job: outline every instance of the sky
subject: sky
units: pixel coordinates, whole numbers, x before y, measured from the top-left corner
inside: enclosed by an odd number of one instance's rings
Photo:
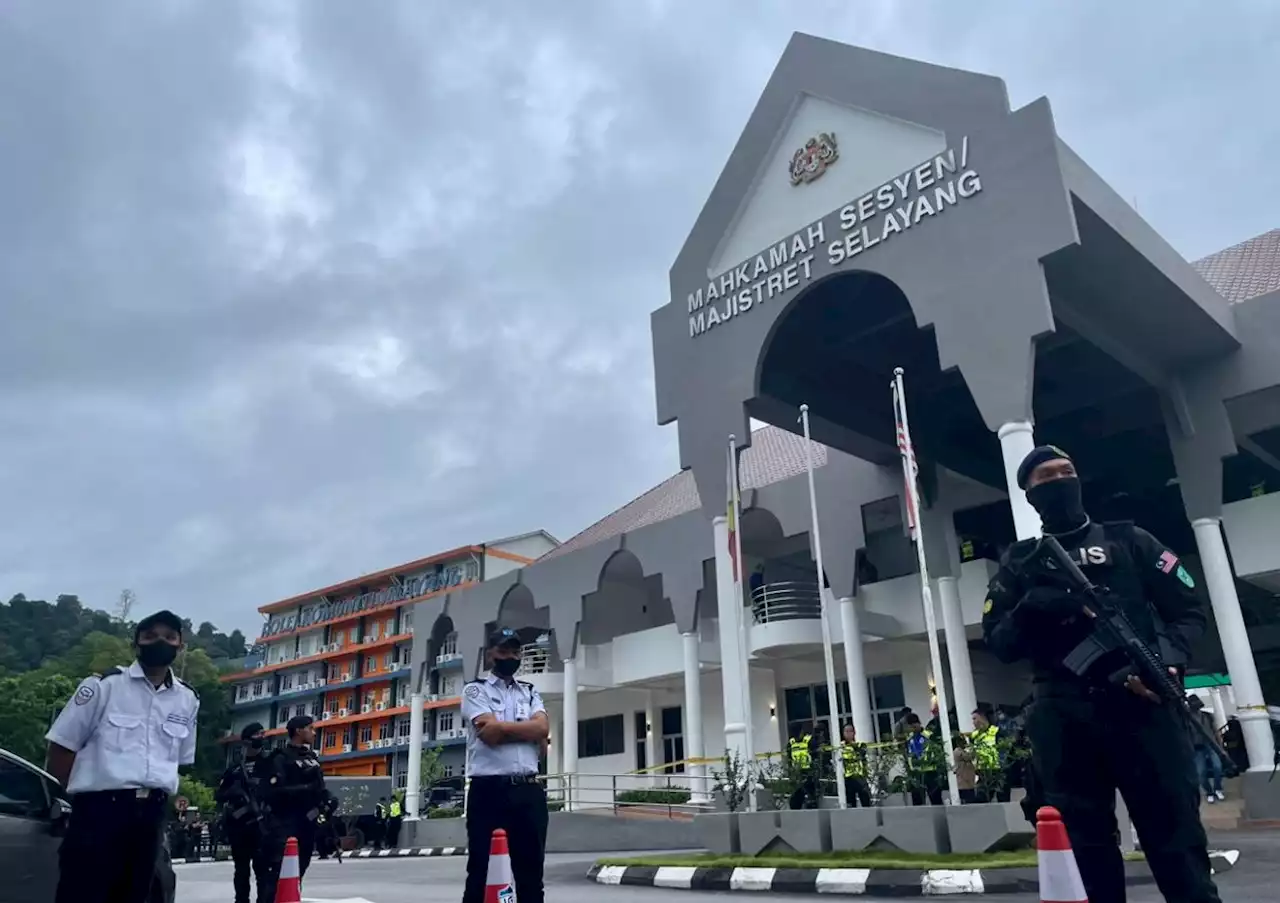
[[[1015,107],[1047,94],[1061,135],[1190,260],[1280,226],[1280,121],[1270,114],[1280,13],[1272,2],[931,2],[678,0],[533,0],[523,3],[7,0],[0,9],[0,597],[72,594],[109,611],[124,587],[137,593],[136,613],[167,607],[193,618],[257,633],[259,605],[445,549],[544,527],[564,540],[668,476],[678,467],[675,428],[655,425],[649,314],[668,300],[667,272],[792,32],[799,31],[1004,78]]]

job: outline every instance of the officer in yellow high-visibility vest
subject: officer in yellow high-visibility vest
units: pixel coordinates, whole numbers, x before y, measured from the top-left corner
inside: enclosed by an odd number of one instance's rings
[[[788,744],[788,753],[796,785],[789,802],[790,810],[817,808],[817,789],[814,763],[816,751],[815,730],[796,727],[795,734]]]
[[[399,795],[393,795],[387,809],[387,847],[393,850],[398,849],[398,843],[403,817],[402,803]]]
[[[1001,755],[999,745],[1000,733],[998,728],[991,723],[988,712],[982,708],[973,712],[972,716],[975,728],[971,736],[971,742],[974,761],[979,770],[980,780],[987,787],[980,787],[988,801],[1008,802],[1011,797],[1011,791],[1001,771]]]
[[[842,729],[841,758],[843,764],[846,798],[849,806],[853,807],[859,804],[865,808],[870,808],[871,804],[870,790],[867,778],[868,766],[867,758],[868,754],[867,744],[857,741],[855,726],[851,723],[846,723]]]

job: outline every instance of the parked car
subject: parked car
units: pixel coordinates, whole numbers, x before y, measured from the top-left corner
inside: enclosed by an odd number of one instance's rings
[[[43,770],[4,749],[0,749],[0,872],[7,890],[6,903],[47,903],[54,898],[58,879],[58,850],[72,810],[58,781]],[[163,850],[158,862],[150,903],[175,903],[176,879],[167,850]]]

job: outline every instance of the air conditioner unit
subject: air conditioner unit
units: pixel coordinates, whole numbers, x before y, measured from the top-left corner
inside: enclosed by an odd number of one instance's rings
[[[405,736],[398,736],[397,739],[397,745],[407,745],[409,741],[409,738]]]
[[[332,715],[331,711],[326,710],[321,713],[320,720],[324,721],[329,719]]]
[[[352,744],[344,744],[342,748],[344,753],[350,753],[352,750]]]
[[[341,675],[341,681],[345,682],[352,680],[350,672],[343,672]]]
[[[341,708],[338,713],[338,717],[347,717],[349,714],[349,709],[345,708]]]
[[[437,694],[431,694],[426,697],[427,701],[433,703],[439,701],[441,695]]]
[[[364,637],[363,642],[366,644],[370,644],[376,642],[379,638],[375,635],[372,635]]]
[[[386,708],[386,702],[380,702],[375,705],[375,711],[384,711]]]

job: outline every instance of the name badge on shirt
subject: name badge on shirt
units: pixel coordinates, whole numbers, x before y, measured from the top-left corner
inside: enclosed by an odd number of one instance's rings
[[[519,721],[526,720],[530,717],[529,706],[526,702],[517,703],[516,714],[516,719]]]

